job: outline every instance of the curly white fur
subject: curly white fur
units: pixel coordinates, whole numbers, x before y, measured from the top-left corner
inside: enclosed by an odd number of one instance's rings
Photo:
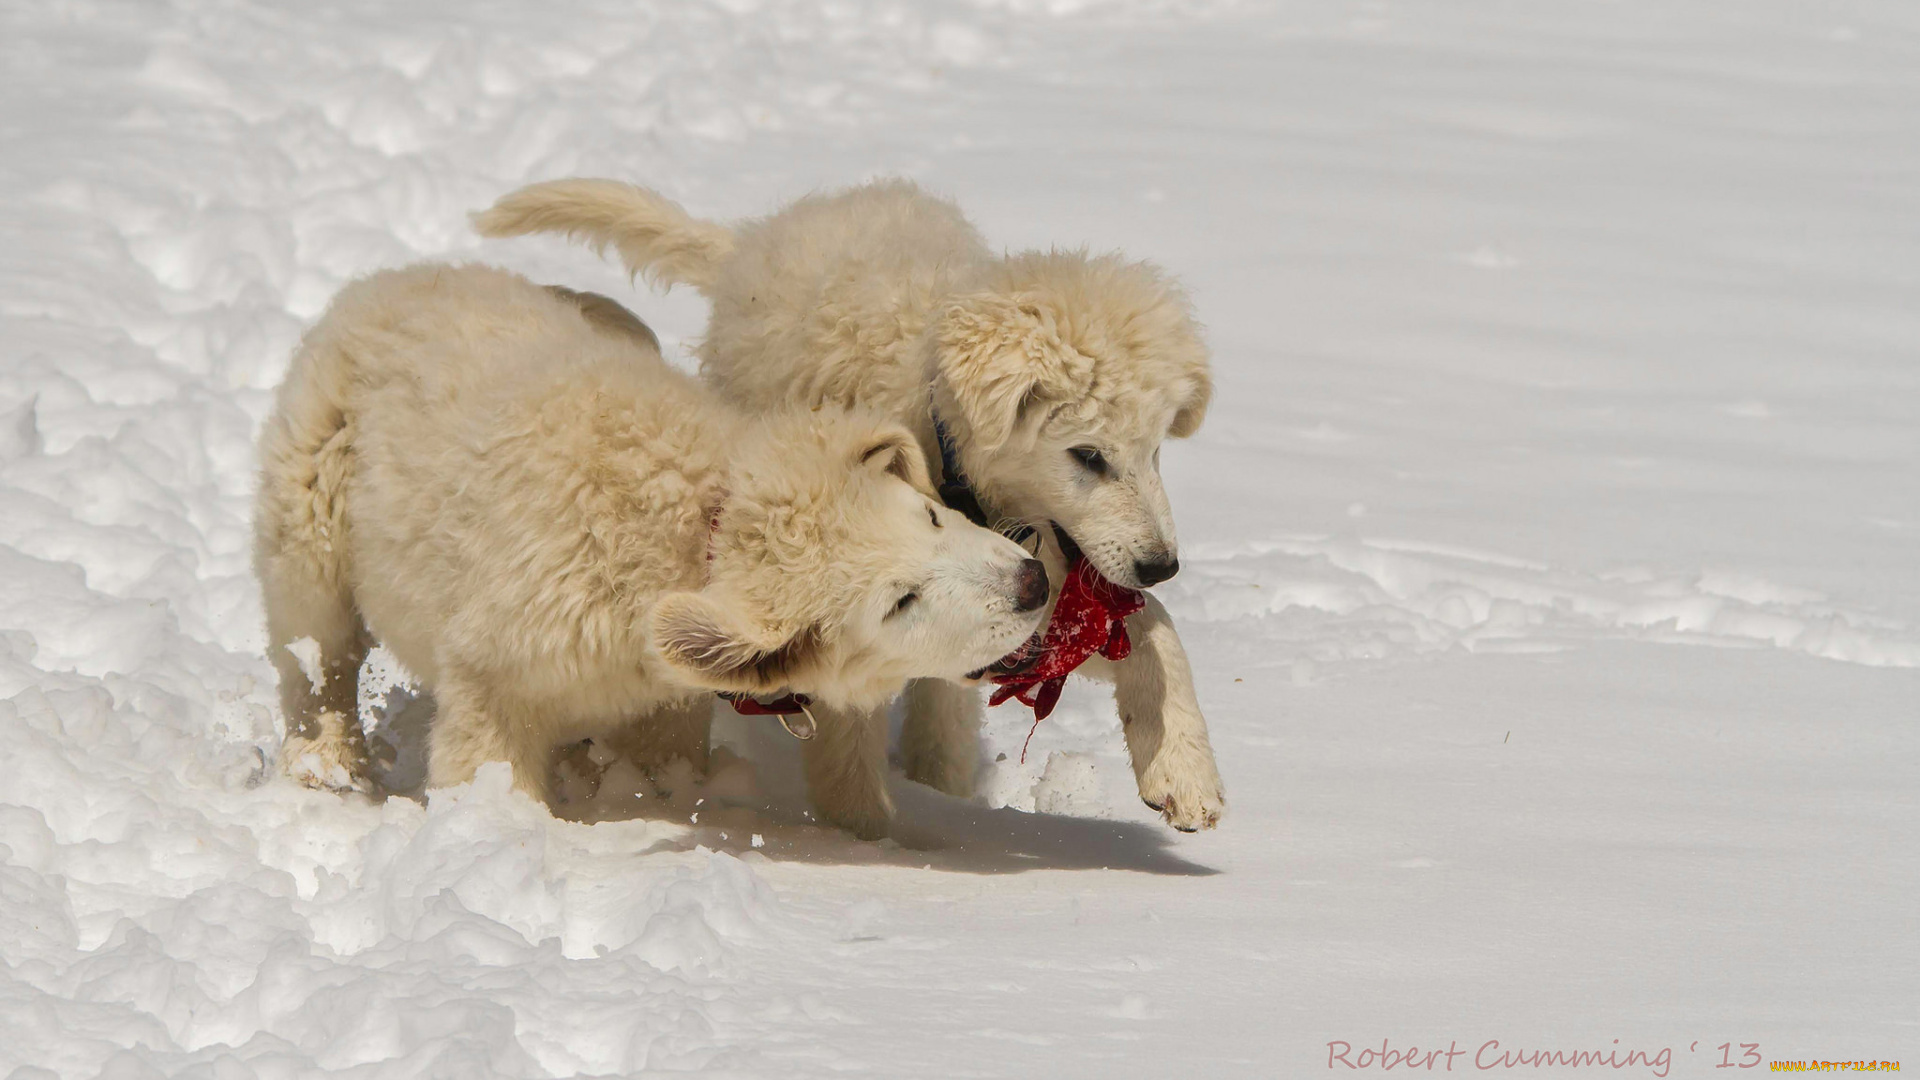
[[[544,798],[552,746],[652,716],[673,718],[703,691],[810,692],[831,710],[873,710],[915,676],[958,677],[1011,651],[1037,626],[1038,611],[1018,611],[1025,552],[934,503],[922,452],[900,425],[864,414],[788,409],[751,420],[663,362],[642,332],[595,317],[594,302],[485,267],[420,266],[376,275],[348,286],[302,343],[261,439],[262,473],[256,517],[256,553],[289,732],[282,760],[314,785],[365,789],[366,753],[355,717],[357,672],[370,640],[381,640],[436,696],[428,778],[435,786],[465,781],[484,760],[510,761],[520,788]],[[840,731],[820,751],[855,759],[818,770],[838,786],[813,792],[828,817],[858,825],[885,818],[883,767]],[[319,645],[316,665],[285,646],[304,637]],[[665,733],[685,750],[684,721]]]
[[[490,237],[552,230],[620,251],[630,270],[660,283],[693,284],[713,301],[712,321],[700,351],[705,373],[732,399],[760,408],[783,403],[875,408],[909,426],[932,457],[936,414],[955,438],[961,468],[989,512],[1002,520],[1058,524],[1106,577],[1122,585],[1152,585],[1177,569],[1176,530],[1157,466],[1160,443],[1197,430],[1212,396],[1209,356],[1183,290],[1152,264],[1076,250],[993,255],[956,206],[900,179],[800,199],[769,217],[725,227],[693,219],[654,191],[612,181],[566,180],[522,188],[474,219],[477,229]],[[1141,796],[1181,829],[1212,826],[1225,804],[1188,666],[1163,609],[1152,605],[1135,620],[1134,637],[1157,643],[1113,670]],[[910,775],[956,794],[972,790],[979,708],[977,696],[930,687],[914,690],[902,747]],[[1062,560],[1049,554],[1056,582]]]

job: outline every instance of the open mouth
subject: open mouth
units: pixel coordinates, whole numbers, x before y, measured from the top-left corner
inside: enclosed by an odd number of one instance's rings
[[[1065,560],[1070,569],[1084,557],[1080,547],[1066,531],[1056,523],[1050,523]]]
[[[1013,651],[993,663],[968,673],[965,677],[969,682],[985,677],[1004,677],[1020,675],[1038,664],[1044,655],[1043,644],[1049,625],[1044,622],[1029,638]],[[1082,551],[1069,534],[1056,523],[1050,524],[1070,571],[1085,559]]]
[[[1015,650],[993,663],[969,673],[966,677],[969,681],[989,676],[1001,677],[1018,675],[1035,665],[1043,656],[1042,644],[1048,627],[1043,624]]]

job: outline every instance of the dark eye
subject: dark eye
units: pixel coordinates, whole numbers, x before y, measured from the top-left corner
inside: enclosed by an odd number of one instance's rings
[[[910,590],[898,599],[889,616],[899,614],[910,608],[919,598],[918,592]]]
[[[936,512],[931,506],[927,507],[930,520],[936,529],[943,528]]]
[[[1074,447],[1067,452],[1089,471],[1099,476],[1105,476],[1109,470],[1109,464],[1101,451],[1092,447]]]

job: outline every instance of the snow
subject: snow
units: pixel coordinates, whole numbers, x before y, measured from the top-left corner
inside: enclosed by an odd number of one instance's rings
[[[0,12],[0,236],[0,924],[0,1077],[550,1076],[701,1071],[714,1075],[1291,1076],[1347,1073],[1328,1046],[1495,1049],[1666,1049],[1666,1068],[1525,1070],[1526,1075],[1711,1075],[1752,1042],[1763,1059],[1912,1059],[1920,1049],[1920,788],[1920,305],[1920,11],[1892,0],[1823,5],[1637,0],[1601,5],[1063,0],[330,5],[69,0]],[[897,780],[897,837],[863,845],[808,821],[791,740],[774,725],[721,716],[715,775],[650,781],[604,760],[600,797],[552,817],[487,769],[469,786],[379,803],[306,791],[273,774],[276,699],[248,557],[253,435],[299,331],[350,277],[420,257],[478,257],[632,301],[681,361],[705,316],[697,297],[637,294],[617,271],[558,241],[480,245],[464,215],[529,179],[604,174],[655,184],[703,215],[752,215],[806,190],[898,172],[955,195],[996,244],[1114,247],[1161,261],[1189,284],[1217,352],[1219,403],[1199,437],[1165,451],[1186,569],[1160,589],[1192,654],[1231,803],[1218,832],[1178,837],[1137,803],[1110,703],[1075,682],[1021,764],[1026,709],[991,714],[979,801],[963,804]],[[423,703],[384,669],[366,700],[395,787],[417,791]]]
[[[1098,761],[1094,756],[1082,753],[1055,752],[1049,755],[1040,779],[1032,786],[1034,810],[1040,814],[1097,816],[1105,801],[1099,780]]]
[[[285,647],[295,658],[306,680],[317,691],[325,686],[327,676],[321,661],[320,647],[316,641],[310,637],[302,637],[288,643]]]

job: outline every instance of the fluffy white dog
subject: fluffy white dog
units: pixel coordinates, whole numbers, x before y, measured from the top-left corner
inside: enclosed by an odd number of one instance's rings
[[[1016,545],[935,501],[921,449],[901,425],[869,415],[786,409],[752,420],[661,360],[643,323],[597,313],[597,298],[549,290],[497,269],[427,265],[378,274],[348,286],[301,344],[261,440],[263,467],[256,516],[256,555],[288,729],[283,759],[289,771],[318,786],[366,789],[366,750],[356,719],[358,669],[372,639],[382,641],[437,700],[429,741],[429,783],[464,782],[483,761],[509,761],[520,789],[545,799],[554,746],[624,726],[625,750],[642,760],[684,756],[704,767],[709,694],[803,692],[818,699],[822,724],[805,751],[811,794],[822,816],[867,837],[886,830],[884,704],[916,676],[963,679],[1020,646],[1038,626],[1048,592],[1043,568]]]
[[[995,257],[955,206],[899,179],[798,200],[772,216],[730,227],[691,218],[676,203],[643,188],[608,180],[563,180],[521,188],[475,218],[478,231],[491,237],[553,231],[617,250],[630,270],[658,284],[692,284],[713,301],[712,321],[700,352],[705,372],[731,399],[763,408],[780,403],[873,407],[911,427],[931,459],[940,460],[940,431],[951,449],[941,491],[961,507],[969,485],[989,522],[1040,525],[1055,586],[1074,546],[1109,580],[1127,587],[1147,587],[1172,577],[1178,566],[1174,526],[1157,467],[1160,443],[1198,429],[1211,396],[1209,356],[1182,290],[1151,264],[1077,252],[1029,252]],[[1134,652],[1115,664],[1095,656],[1082,671],[1112,680],[1140,793],[1176,829],[1213,827],[1225,805],[1221,785],[1184,651],[1165,609],[1149,596],[1145,609],[1127,619]],[[965,687],[925,680],[912,686],[901,748],[909,777],[956,795],[970,794],[977,768],[980,695]]]

